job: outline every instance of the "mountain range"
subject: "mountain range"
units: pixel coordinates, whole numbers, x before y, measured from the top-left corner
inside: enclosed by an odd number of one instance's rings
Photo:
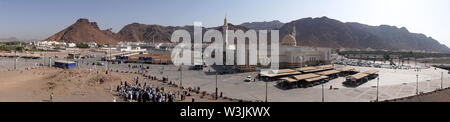
[[[0,42],[6,42],[19,41],[19,39],[15,37],[10,37],[8,38],[0,38]]]
[[[264,22],[248,22],[240,24],[240,26],[243,26],[250,29],[259,30],[273,30],[281,28],[281,27],[285,24],[277,20],[272,20],[274,21]]]
[[[450,53],[450,49],[436,40],[423,34],[410,32],[404,27],[399,28],[394,26],[385,25],[373,26],[352,22],[345,23],[337,20],[324,17],[318,18],[305,18],[292,21],[288,23],[283,23],[277,20],[266,22],[259,22],[243,23],[239,25],[228,24],[230,30],[241,29],[245,31],[250,29],[261,30],[266,30],[279,29],[280,35],[280,40],[286,35],[291,33],[294,26],[296,27],[296,35],[297,45],[318,47],[341,48],[374,49],[397,50],[420,50]],[[102,44],[115,44],[121,41],[144,42],[169,42],[172,34],[175,30],[184,29],[193,34],[193,26],[164,26],[155,24],[147,25],[149,24],[134,23],[126,25],[117,33],[112,32],[111,29],[102,30],[98,27],[96,22],[91,22],[87,19],[81,18],[72,25],[50,37],[44,40],[53,41],[57,41],[78,43],[85,42],[94,42]],[[208,29],[217,29],[222,32],[222,26],[216,27],[204,28],[203,32]]]

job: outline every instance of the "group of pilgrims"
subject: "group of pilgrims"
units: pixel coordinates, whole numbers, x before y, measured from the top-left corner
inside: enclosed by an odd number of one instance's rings
[[[121,81],[120,85],[117,85],[116,90],[119,94],[117,94],[125,100],[125,101],[132,102],[167,102],[184,101],[186,97],[186,96],[190,96],[190,93],[184,90],[180,92],[180,91],[173,92],[171,91],[166,91],[164,87],[154,86],[151,85],[146,83],[146,77],[142,85],[139,81],[139,77],[137,75],[134,79],[135,83],[130,83],[126,81]],[[192,97],[192,102],[194,102],[196,98]],[[114,97],[113,101],[116,101]]]

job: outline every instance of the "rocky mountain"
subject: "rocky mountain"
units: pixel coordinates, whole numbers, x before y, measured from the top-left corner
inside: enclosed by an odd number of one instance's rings
[[[404,49],[407,50],[423,50],[430,51],[449,52],[449,48],[445,45],[441,44],[436,40],[423,34],[417,33],[412,33],[408,31],[405,27],[398,28],[394,26],[385,25],[375,26],[370,26],[358,23],[346,23],[355,28],[360,29],[372,34],[380,39],[380,43],[385,45],[385,47],[389,45],[391,49],[398,50]],[[380,48],[382,47],[377,47]]]
[[[284,25],[280,29],[280,41],[284,35],[291,33],[294,26],[296,27],[296,35],[297,45],[320,47],[341,48],[353,48],[364,49],[369,48],[376,49],[399,50],[421,50],[443,52],[450,52],[450,49],[446,46],[433,39],[422,34],[410,33],[405,27],[399,28],[392,26],[383,25],[379,26],[371,26],[358,23],[345,23],[325,17],[319,18],[306,18],[293,21]]]
[[[137,23],[134,23],[127,25],[123,28],[116,34],[116,38],[120,40],[127,41],[132,41],[137,42],[135,41],[144,42],[151,42],[155,39],[155,43],[158,42],[166,42],[170,41],[171,35],[175,30],[179,29],[183,29],[183,27],[177,27],[167,26],[169,27],[158,25],[149,25]]]
[[[281,27],[285,24],[277,20],[272,20],[274,21],[265,22],[267,21],[261,22],[248,22],[240,24],[240,26],[242,26],[250,29],[259,30],[270,30],[282,28]]]
[[[90,23],[88,19],[83,18],[78,20],[72,25],[63,30],[48,38],[45,40],[52,41],[56,41],[73,43],[90,42],[94,42],[102,44],[110,44],[108,43],[114,44],[118,42],[118,41],[115,37],[115,33],[111,32],[111,30],[110,29],[106,30],[100,30],[96,22],[91,22]]]
[[[290,34],[295,24],[296,30],[296,36],[297,44],[303,46],[339,48],[352,48],[365,49],[369,48],[376,49],[399,50],[421,50],[443,52],[450,52],[449,48],[432,38],[422,34],[412,33],[405,28],[398,28],[394,26],[383,25],[379,26],[371,26],[358,23],[346,23],[325,17],[318,18],[305,18],[297,20],[284,24],[278,21],[246,23],[239,25],[228,24],[230,30],[241,29],[245,31],[251,29],[274,29],[279,28],[280,34],[280,42],[284,35]],[[50,37],[46,40],[80,43],[81,42],[96,42],[102,44],[106,44],[110,43],[114,44],[120,41],[149,42],[170,42],[171,35],[175,30],[184,29],[191,33],[191,38],[193,38],[193,26],[165,26],[153,24],[151,25],[136,23],[129,24],[116,33],[110,31],[110,29],[104,30],[100,30],[95,22],[90,22],[86,19],[79,19],[76,23]],[[216,29],[222,32],[222,26],[217,27],[203,28],[203,33],[208,29]],[[268,37],[270,40],[270,33]]]
[[[184,29],[182,30],[187,30],[191,35],[191,39],[193,42],[193,38],[194,26],[170,26],[154,25],[150,25],[137,23],[134,23],[127,25],[118,32],[114,37],[119,40],[124,41],[128,41],[137,42],[135,41],[144,42],[153,42],[155,39],[155,43],[164,42],[170,42],[171,35],[175,30]],[[245,31],[249,29],[242,26],[230,24],[228,24],[229,28],[229,30],[235,30],[240,29]],[[217,26],[219,27],[215,27],[207,28],[203,27],[202,30],[203,33],[207,31],[209,29],[215,29],[221,31],[223,31],[221,26]]]
[[[104,30],[100,30],[96,22],[91,22],[87,19],[79,19],[72,25],[61,31],[44,40],[51,41],[55,41],[75,43],[88,42],[95,42],[101,44],[115,44],[120,41],[141,42],[153,42],[157,43],[162,42],[170,42],[171,35],[175,30],[182,29],[187,30],[191,35],[193,41],[193,26],[167,26],[157,25],[153,24],[151,25],[136,23],[129,24],[125,26],[117,33],[111,32],[111,29]],[[232,30],[236,29],[249,30],[242,26],[229,24],[229,29]],[[222,26],[218,26],[220,27],[203,28],[203,34],[208,29],[216,29],[222,32]]]

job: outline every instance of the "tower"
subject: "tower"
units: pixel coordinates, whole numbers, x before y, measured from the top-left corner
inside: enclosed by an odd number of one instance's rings
[[[292,32],[292,36],[296,37],[296,29],[295,22],[293,28]]]
[[[227,32],[228,28],[227,20],[226,15],[224,19],[224,24],[222,28],[223,33],[222,31],[223,35],[222,35],[224,40],[222,41],[224,41],[224,45],[227,45],[228,43],[228,36]]]

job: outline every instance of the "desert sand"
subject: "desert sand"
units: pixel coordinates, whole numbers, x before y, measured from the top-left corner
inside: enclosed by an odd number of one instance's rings
[[[141,82],[143,77],[140,73],[115,71],[108,73],[107,75],[105,70],[101,68],[95,69],[90,73],[88,68],[76,68],[67,70],[58,68],[40,67],[35,67],[37,68],[9,71],[0,71],[0,102],[50,102],[50,95],[53,91],[54,95],[53,102],[112,102],[114,96],[117,101],[123,101],[122,97],[117,96],[117,92],[115,92],[116,86],[122,81],[133,81],[134,77],[139,76]],[[236,101],[238,100],[224,99],[214,100],[210,95],[205,97],[201,94],[192,93],[193,96],[188,96],[184,101],[180,101],[177,97],[176,102],[190,102],[194,96],[196,102],[213,102]],[[181,89],[178,87],[154,80],[146,80],[153,86],[158,86],[163,87],[168,91],[176,91]],[[110,89],[111,84],[113,88],[112,93]]]

